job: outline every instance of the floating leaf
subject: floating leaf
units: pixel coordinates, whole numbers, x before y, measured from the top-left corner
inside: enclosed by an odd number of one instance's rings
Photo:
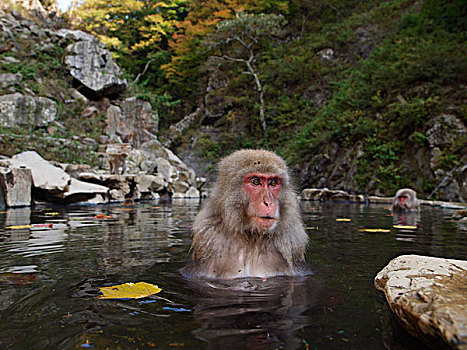
[[[34,226],[32,225],[17,225],[13,226],[8,226],[5,228],[10,229],[20,229],[31,228]]]
[[[47,212],[45,213],[44,214],[44,215],[51,216],[56,216],[61,214],[58,212]]]
[[[50,224],[35,224],[31,226],[35,228],[38,227],[44,227],[53,228],[53,223],[48,223]]]
[[[349,222],[352,220],[349,218],[337,218],[336,221],[339,222]]]
[[[100,299],[134,299],[143,298],[155,294],[159,293],[162,289],[155,285],[150,284],[145,282],[141,282],[133,283],[129,282],[124,284],[106,287],[99,287],[99,290],[104,294],[99,296]]]
[[[319,228],[319,226],[315,226],[313,227],[307,227],[304,229],[309,230],[318,230]]]
[[[395,225],[392,227],[399,229],[417,229],[417,226],[407,225]]]
[[[370,228],[363,228],[365,229],[360,229],[360,231],[372,233],[388,233],[392,230],[388,229]]]
[[[113,217],[111,216],[107,216],[103,214],[99,214],[94,217],[92,218],[101,219],[109,219]]]

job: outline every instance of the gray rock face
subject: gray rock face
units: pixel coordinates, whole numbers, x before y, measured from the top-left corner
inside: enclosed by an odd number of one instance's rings
[[[14,207],[27,206],[31,205],[32,173],[30,169],[22,168],[6,168],[0,167],[0,206]]]
[[[61,29],[53,33],[55,34],[55,35],[62,39],[76,42],[79,41],[91,41],[96,40],[94,36],[85,32],[79,30]]]
[[[11,158],[10,162],[13,167],[25,167],[31,169],[34,187],[48,191],[57,192],[61,192],[65,191],[71,180],[70,176],[62,169],[54,166],[40,156],[40,155],[33,151],[27,151],[16,155]]]
[[[48,98],[25,96],[19,93],[0,96],[0,125],[7,127],[20,126],[24,126],[32,128],[45,126],[49,123],[55,120],[57,114],[56,103]]]
[[[11,86],[19,85],[20,81],[21,83],[22,75],[19,73],[14,74],[10,73],[3,73],[5,74],[0,74],[0,87],[5,88]]]
[[[401,324],[413,335],[418,337],[433,349],[467,349],[467,294],[466,290],[467,282],[467,261],[412,255],[404,255],[394,259],[375,277],[375,285],[378,290],[384,293],[391,309],[395,314]]]
[[[122,72],[113,60],[110,52],[105,49],[103,45],[94,40],[84,40],[69,45],[66,50],[67,54],[65,61],[66,66],[71,75],[81,83],[86,88],[79,91],[86,95],[90,95],[91,99],[109,95],[118,94],[126,88],[127,84],[126,80],[122,76]]]
[[[467,129],[459,119],[454,116],[450,115],[441,115],[435,119],[431,128],[427,130],[426,135],[430,148],[450,145],[458,139],[467,137]]]
[[[114,140],[119,138],[121,142],[128,143],[137,148],[143,143],[152,139],[152,135],[156,134],[158,129],[157,122],[157,115],[153,112],[151,104],[149,102],[132,97],[122,101],[121,107],[112,105],[107,109],[107,133],[110,138]]]

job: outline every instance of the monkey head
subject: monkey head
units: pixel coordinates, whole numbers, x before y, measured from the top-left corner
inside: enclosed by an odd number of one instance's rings
[[[282,275],[304,275],[308,270],[304,256],[308,238],[301,219],[299,202],[291,181],[285,161],[280,157],[272,152],[264,150],[239,150],[221,160],[218,169],[218,177],[208,200],[204,203],[193,224],[192,256],[189,262],[181,271],[185,276],[214,278],[259,277]]]
[[[420,207],[419,201],[417,198],[416,192],[411,189],[405,188],[397,191],[396,195],[394,196],[393,201],[392,210],[400,210],[404,211],[407,210],[419,210],[419,205]]]
[[[280,222],[283,209],[288,207],[284,202],[297,202],[290,198],[291,191],[287,190],[291,187],[287,165],[283,159],[272,152],[264,150],[240,150],[226,157],[219,163],[218,178],[213,195],[214,200],[219,199],[215,206],[221,211],[220,215],[224,218],[224,222],[231,227],[237,227],[241,230],[250,232],[267,233],[271,234]]]

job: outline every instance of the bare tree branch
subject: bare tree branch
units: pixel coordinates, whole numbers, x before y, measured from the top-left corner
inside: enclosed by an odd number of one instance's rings
[[[149,60],[146,64],[145,67],[142,72],[138,74],[136,78],[135,78],[133,82],[131,82],[129,86],[133,86],[139,79],[139,78],[145,74],[149,66],[154,60],[155,59],[153,59]]]

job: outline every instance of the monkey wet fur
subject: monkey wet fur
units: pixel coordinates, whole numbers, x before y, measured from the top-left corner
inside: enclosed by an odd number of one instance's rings
[[[309,273],[304,256],[308,238],[302,223],[298,199],[290,179],[290,175],[285,161],[273,152],[262,150],[239,150],[220,161],[218,168],[218,178],[208,199],[197,216],[193,226],[193,241],[191,249],[192,255],[190,261],[182,270],[182,274],[189,278],[218,278],[225,279],[245,277],[295,276]]]

